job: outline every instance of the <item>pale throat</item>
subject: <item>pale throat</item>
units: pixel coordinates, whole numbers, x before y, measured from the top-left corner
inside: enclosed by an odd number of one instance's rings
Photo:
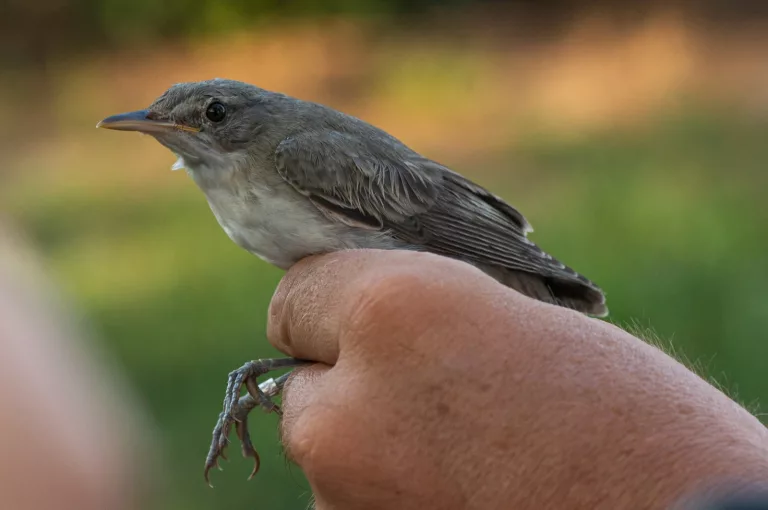
[[[236,184],[231,182],[235,175],[236,171],[242,163],[242,158],[234,156],[229,156],[207,160],[201,159],[192,163],[185,160],[183,155],[176,153],[177,158],[171,167],[171,171],[186,170],[187,173],[205,193],[209,188],[228,187],[232,188],[233,193],[237,191]]]
[[[272,201],[268,190],[250,185],[243,177],[244,173],[236,171],[243,162],[241,158],[226,158],[230,161],[216,161],[214,166],[204,162],[193,165],[187,163],[183,156],[177,155],[177,160],[170,169],[175,170],[184,169],[203,192],[217,221],[229,238],[241,247],[267,261],[278,266],[285,266],[292,262],[284,259],[284,250],[273,234],[275,230],[270,223],[275,220],[269,205]]]

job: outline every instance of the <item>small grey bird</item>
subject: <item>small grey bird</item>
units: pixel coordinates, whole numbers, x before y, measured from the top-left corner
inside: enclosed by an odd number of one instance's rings
[[[103,119],[96,127],[149,133],[178,156],[174,169],[184,168],[204,193],[219,224],[236,244],[284,270],[308,255],[358,248],[399,249],[426,251],[471,263],[503,284],[533,298],[596,316],[607,315],[604,295],[598,286],[541,250],[525,236],[533,230],[521,213],[498,197],[450,169],[419,154],[389,134],[361,120],[322,105],[301,100],[236,81],[219,79],[174,85],[146,109]],[[224,405],[206,463],[205,475],[223,453],[231,425],[235,423],[245,454],[259,460],[248,438],[246,416],[255,405],[278,410],[255,382],[256,377],[276,368],[298,366],[302,360],[256,360],[231,373]],[[240,397],[240,389],[245,383],[251,396]],[[270,392],[275,395],[285,378],[280,378]]]

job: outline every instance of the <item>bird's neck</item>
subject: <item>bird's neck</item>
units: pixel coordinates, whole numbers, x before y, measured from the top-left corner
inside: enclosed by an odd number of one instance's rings
[[[183,165],[188,174],[201,189],[204,192],[214,189],[228,189],[235,191],[241,182],[246,163],[242,158],[236,157],[236,155],[230,155],[216,160],[197,160],[193,162],[184,161]]]

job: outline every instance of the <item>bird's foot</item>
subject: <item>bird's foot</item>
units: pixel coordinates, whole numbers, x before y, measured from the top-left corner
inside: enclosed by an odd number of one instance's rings
[[[243,455],[254,459],[254,468],[249,479],[255,475],[260,465],[259,456],[252,444],[248,431],[247,416],[254,407],[259,406],[267,412],[274,412],[281,414],[280,408],[270,399],[279,394],[289,374],[266,381],[260,385],[256,382],[258,377],[274,370],[299,366],[308,362],[292,358],[268,359],[251,361],[229,374],[223,408],[213,432],[212,442],[206,460],[204,474],[206,480],[210,486],[209,473],[214,466],[220,469],[219,458],[226,459],[225,450],[229,442],[229,433],[233,424],[240,441]],[[248,394],[242,397],[240,395],[243,384],[247,388]]]

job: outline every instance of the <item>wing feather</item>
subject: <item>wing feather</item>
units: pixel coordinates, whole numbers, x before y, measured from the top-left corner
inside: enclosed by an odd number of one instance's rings
[[[286,139],[278,146],[275,159],[277,168],[282,177],[301,193],[313,199],[332,205],[341,210],[355,211],[367,217],[369,225],[384,228],[384,223],[403,222],[408,218],[427,211],[435,202],[441,187],[442,175],[437,168],[431,168],[424,164],[428,161],[414,153],[410,155],[414,161],[403,158],[395,145],[375,144],[356,136],[335,131],[328,131],[320,133],[311,133]]]

